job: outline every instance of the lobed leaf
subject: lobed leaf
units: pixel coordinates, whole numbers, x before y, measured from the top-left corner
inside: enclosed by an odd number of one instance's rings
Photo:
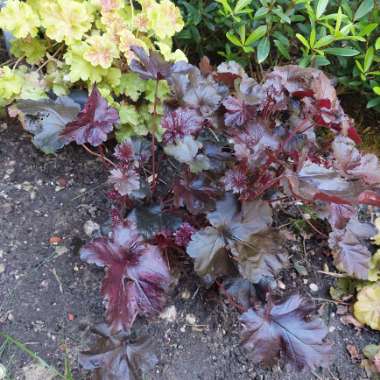
[[[331,346],[323,341],[327,334],[327,329],[320,319],[307,319],[313,307],[299,295],[297,294],[291,296],[283,302],[275,303],[270,302],[263,308],[256,310],[250,309],[242,315],[240,319],[243,325],[243,346],[248,350],[253,361],[256,363],[262,362],[267,363],[272,363],[281,352],[298,367],[308,367],[313,368],[321,366],[326,368],[331,360]]]
[[[68,143],[74,141],[79,145],[88,143],[94,146],[98,146],[107,140],[107,134],[113,130],[113,126],[119,122],[119,116],[117,111],[108,105],[106,100],[101,95],[97,87],[94,87],[83,110],[79,114],[76,120],[67,124],[61,135],[67,144]]]
[[[113,331],[128,330],[133,324],[138,315],[151,316],[160,312],[164,305],[166,296],[171,280],[168,268],[158,248],[143,241],[135,226],[131,223],[127,225],[115,225],[111,238],[97,238],[82,248],[80,254],[82,260],[106,269],[106,274],[102,286],[101,292],[106,302],[106,314],[107,320],[112,327]]]

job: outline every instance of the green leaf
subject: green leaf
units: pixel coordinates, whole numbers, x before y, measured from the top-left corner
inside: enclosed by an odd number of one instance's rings
[[[325,57],[323,56],[317,56],[315,60],[316,66],[318,67],[322,66],[326,66],[332,63]]]
[[[377,98],[374,98],[368,101],[368,102],[366,107],[369,108],[373,108],[379,106],[380,106],[380,97],[375,97]]]
[[[360,72],[360,73],[364,73],[365,72],[363,67],[361,63],[357,60],[355,60],[355,63],[357,67]]]
[[[274,44],[282,56],[289,60],[290,60],[290,57],[288,49],[280,40],[276,39],[274,40]]]
[[[319,0],[317,4],[316,12],[316,16],[318,20],[321,16],[322,16],[325,11],[328,4],[329,0]]]
[[[241,43],[244,45],[246,40],[246,30],[245,25],[241,25],[239,28],[239,35]]]
[[[306,40],[304,36],[298,33],[297,32],[296,36],[299,41],[308,49],[310,49],[310,47],[308,41]]]
[[[262,17],[268,14],[269,10],[267,7],[262,7],[258,9],[254,15],[254,19],[257,19]]]
[[[265,25],[261,25],[251,33],[245,42],[245,45],[248,46],[252,45],[253,43],[262,38],[265,34],[267,30],[267,26]]]
[[[370,47],[366,52],[364,62],[364,70],[365,72],[369,71],[370,68],[372,64],[374,56],[374,51],[373,47]]]
[[[378,23],[372,23],[365,25],[361,30],[360,28],[359,36],[363,37],[365,36],[369,36],[373,31],[377,29],[378,25]]]
[[[375,49],[378,50],[380,49],[380,37],[378,37],[375,43]]]
[[[347,48],[327,48],[323,50],[328,54],[332,54],[331,55],[348,57],[357,55],[361,52],[355,49],[346,47]]]
[[[318,49],[322,47],[326,46],[332,43],[335,39],[335,37],[331,35],[326,35],[321,38],[315,43],[314,48]]]
[[[335,34],[337,34],[340,29],[341,24],[342,20],[342,12],[341,7],[339,7],[336,18],[335,30]]]
[[[243,45],[239,39],[231,32],[230,31],[226,33],[226,36],[229,41],[236,46],[242,47]]]
[[[258,63],[261,63],[265,61],[269,54],[270,48],[270,42],[268,37],[264,38],[265,39],[260,40],[257,50],[257,57]]]
[[[374,1],[372,0],[364,0],[360,5],[356,11],[354,17],[354,21],[356,21],[360,19],[366,15],[373,9],[374,5]]]
[[[374,88],[373,86],[373,91],[375,94],[380,96],[380,86],[375,86]]]
[[[312,48],[313,48],[315,43],[316,37],[316,31],[315,27],[312,27],[309,39],[311,49]]]
[[[302,57],[302,59],[298,62],[299,66],[304,67],[308,67],[310,65],[311,61],[311,56],[307,55],[307,56]]]
[[[251,0],[238,0],[238,1],[234,8],[234,12],[235,14],[238,13],[248,5],[250,4]]]

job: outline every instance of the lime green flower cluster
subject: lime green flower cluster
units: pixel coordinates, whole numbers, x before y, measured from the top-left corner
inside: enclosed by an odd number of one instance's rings
[[[184,24],[179,10],[170,0],[138,0],[137,5],[121,0],[8,0],[6,5],[0,12],[0,28],[11,33],[14,37],[11,46],[11,53],[15,58],[16,64],[0,67],[0,106],[6,105],[17,99],[38,99],[45,98],[48,91],[52,91],[58,96],[66,95],[72,87],[91,89],[95,83],[107,100],[120,110],[124,124],[119,134],[120,138],[132,134],[144,134],[148,132],[153,98],[151,85],[128,71],[128,65],[135,56],[130,47],[137,44],[147,50],[151,49],[159,51],[169,61],[187,60],[183,52],[172,48],[172,37],[183,28]],[[162,82],[159,95],[164,97],[167,92],[166,83]]]

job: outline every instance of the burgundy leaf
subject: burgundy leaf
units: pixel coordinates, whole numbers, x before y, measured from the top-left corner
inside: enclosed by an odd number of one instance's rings
[[[250,308],[253,304],[256,299],[256,293],[254,285],[249,281],[243,278],[239,277],[228,278],[222,282],[222,292],[226,294],[229,297],[233,299],[235,303],[236,303],[246,310]]]
[[[227,171],[226,172],[224,178],[222,179],[224,183],[226,191],[231,191],[236,194],[240,194],[246,192],[248,189],[249,182],[248,181],[248,167],[245,165],[240,165]]]
[[[272,229],[268,229],[263,232],[251,235],[249,240],[239,243],[238,241],[234,247],[233,252],[237,259],[239,271],[243,277],[254,283],[258,283],[269,278],[273,278],[284,268],[288,265],[288,256],[285,247],[285,242],[279,232]]]
[[[276,245],[279,241],[272,236],[265,240],[258,234],[271,233],[269,227],[272,221],[272,212],[268,204],[264,201],[242,202],[241,212],[238,208],[236,199],[231,194],[227,193],[224,199],[216,203],[216,210],[207,215],[208,219],[212,226],[194,233],[190,242],[187,247],[187,252],[194,260],[194,266],[197,273],[202,276],[209,274],[215,277],[221,274],[226,274],[225,267],[229,262],[228,251],[232,252],[238,262],[242,275],[254,282],[259,282],[263,276],[274,276],[286,262],[286,257]],[[270,247],[269,239],[273,243]]]
[[[113,184],[114,188],[120,195],[124,196],[128,195],[129,196],[134,197],[133,192],[140,189],[140,177],[134,169],[126,167],[122,167],[116,168],[110,171],[111,174],[108,180],[109,183]]]
[[[171,144],[176,142],[176,140],[181,139],[186,135],[193,135],[199,131],[202,127],[203,119],[198,115],[196,111],[189,109],[178,108],[177,110],[166,113],[161,122],[161,125],[164,130],[163,140],[165,144]]]
[[[175,207],[186,207],[191,214],[198,214],[212,209],[215,203],[215,200],[220,196],[221,192],[216,187],[212,186],[207,178],[201,175],[194,176],[192,175],[186,175],[185,178],[179,180],[173,185],[174,201]]]
[[[94,240],[81,249],[81,260],[106,268],[106,274],[102,286],[101,292],[106,301],[106,316],[114,331],[130,328],[138,315],[151,316],[161,311],[164,305],[166,298],[165,294],[169,287],[171,280],[168,268],[157,247],[144,242],[138,233],[134,225],[116,225],[113,230],[111,238],[99,238]]]
[[[151,342],[146,337],[140,338],[136,341],[132,342],[128,341],[127,337],[122,334],[116,336],[111,334],[109,326],[105,324],[100,324],[95,327],[94,332],[100,336],[97,341],[95,346],[88,351],[79,353],[79,361],[83,368],[87,370],[94,370],[95,379],[102,380],[106,379],[119,380],[139,380],[141,376],[150,370],[157,364],[158,360],[155,354],[151,352]]]
[[[131,140],[127,140],[120,144],[119,144],[115,147],[114,156],[121,161],[127,162],[127,163],[131,161],[135,158],[135,154],[133,144]]]
[[[141,78],[145,80],[153,79],[154,80],[160,80],[165,79],[170,75],[171,63],[165,62],[163,58],[158,52],[151,50],[148,55],[143,47],[137,46],[132,46],[131,49],[138,59],[133,59],[130,64],[130,70],[140,75]]]
[[[273,303],[271,301],[263,308],[256,310],[250,309],[241,316],[241,321],[243,325],[243,345],[250,353],[252,360],[256,363],[262,362],[267,363],[271,363],[282,353],[293,362],[296,366],[301,368],[306,366],[311,368],[328,366],[331,361],[331,346],[323,341],[327,334],[327,329],[321,320],[308,318],[313,307],[300,296],[297,294],[280,303]]]
[[[212,64],[211,66],[210,61],[208,57],[207,56],[203,56],[200,61],[199,64],[199,68],[202,74],[206,76],[211,74],[214,70]]]
[[[225,118],[225,122],[226,126],[233,127],[235,126],[240,127],[247,123],[255,114],[256,108],[246,103],[244,100],[230,96],[222,102],[226,109]]]
[[[343,229],[347,224],[350,219],[355,216],[357,212],[355,208],[349,205],[346,205],[331,203],[329,207],[329,221],[332,227],[338,229]]]
[[[329,240],[329,245],[332,250],[336,266],[344,272],[353,277],[364,280],[368,279],[368,272],[370,268],[371,257],[371,253],[367,247],[369,239],[375,235],[376,231],[372,225],[368,223],[361,223],[356,218],[352,218],[343,229],[335,229],[330,233]]]
[[[98,146],[107,140],[107,134],[113,130],[113,126],[119,122],[119,118],[117,110],[107,105],[107,102],[101,95],[97,87],[94,87],[83,110],[79,114],[76,120],[67,124],[61,135],[67,142],[75,141],[78,145],[88,143],[94,146]]]
[[[190,241],[192,236],[196,231],[195,228],[188,223],[183,223],[177,230],[175,233],[175,242],[178,246],[182,247],[186,247]]]

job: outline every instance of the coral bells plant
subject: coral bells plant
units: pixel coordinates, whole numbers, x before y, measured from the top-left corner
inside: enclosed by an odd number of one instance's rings
[[[369,248],[369,239],[376,234],[374,226],[359,218],[359,205],[380,205],[380,166],[376,155],[361,153],[356,146],[360,141],[352,121],[344,112],[329,79],[319,70],[289,66],[274,68],[259,84],[234,62],[223,63],[216,70],[204,59],[199,68],[184,62],[168,63],[156,52],[148,52],[136,45],[130,49],[136,55],[129,64],[131,73],[154,84],[152,115],[154,122],[149,136],[126,138],[116,146],[113,155],[106,157],[103,143],[118,122],[117,114],[95,86],[85,106],[78,116],[71,117],[57,137],[65,143],[74,141],[102,159],[110,171],[109,180],[113,227],[109,235],[91,241],[81,249],[81,259],[106,270],[101,290],[106,309],[107,333],[113,343],[96,355],[97,361],[88,362],[89,353],[84,356],[83,365],[109,375],[117,370],[121,380],[131,370],[124,354],[131,343],[126,339],[138,316],[153,317],[163,309],[172,284],[169,263],[178,255],[186,255],[194,262],[194,270],[208,286],[215,286],[241,314],[242,342],[255,363],[271,363],[279,356],[287,358],[299,368],[325,366],[331,361],[331,345],[326,341],[327,330],[322,321],[312,316],[313,304],[299,293],[280,298],[275,278],[290,265],[284,237],[277,225],[284,200],[311,208],[320,219],[323,232],[312,224],[314,231],[327,238],[336,268],[350,277],[367,282],[378,277],[378,259]],[[24,111],[28,105],[15,103],[30,127],[36,127],[28,113],[39,113],[35,110]],[[163,104],[158,95],[161,81],[169,85],[168,100]],[[58,109],[63,115],[73,108],[68,104]],[[100,147],[99,154],[90,150],[89,145]],[[161,118],[156,118],[159,107],[163,113]],[[59,104],[50,104],[56,111]],[[367,302],[363,295],[359,302]]]
[[[161,81],[167,81],[171,93],[164,106],[158,97],[154,97],[154,111],[162,105],[164,112],[149,139],[145,137],[130,138],[117,145],[112,158],[102,157],[110,167],[109,184],[111,188],[113,230],[110,236],[95,239],[81,249],[81,259],[106,269],[101,291],[106,304],[106,320],[113,334],[130,331],[137,316],[153,317],[163,309],[171,284],[169,262],[176,255],[187,255],[193,260],[195,272],[210,286],[215,284],[241,314],[242,342],[254,362],[272,363],[281,353],[299,368],[325,366],[331,361],[331,346],[326,340],[327,330],[322,321],[312,316],[313,305],[299,293],[281,299],[276,290],[276,277],[290,265],[284,238],[277,225],[281,201],[285,199],[313,208],[323,227],[322,235],[326,235],[336,267],[347,276],[365,281],[377,276],[378,263],[368,247],[369,240],[376,232],[373,225],[359,219],[359,205],[380,205],[380,166],[376,155],[360,153],[356,146],[360,139],[351,120],[343,111],[330,80],[319,70],[288,66],[276,68],[267,74],[261,84],[249,77],[239,65],[233,62],[221,64],[216,70],[205,60],[200,69],[185,62],[167,64],[154,52],[146,54],[143,50],[133,47],[139,58],[131,61],[130,68],[144,80],[153,80],[157,89]],[[78,136],[103,134],[96,123],[83,124],[84,112],[92,107],[88,103],[77,120],[66,126],[61,136],[76,140]],[[104,138],[76,141],[95,145]]]

